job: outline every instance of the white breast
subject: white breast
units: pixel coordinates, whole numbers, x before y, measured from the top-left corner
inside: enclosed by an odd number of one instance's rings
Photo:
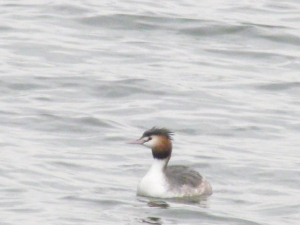
[[[153,164],[148,172],[142,179],[138,185],[137,192],[138,195],[149,196],[153,197],[164,198],[168,197],[168,185],[166,181],[165,174],[163,173],[163,169],[165,165],[165,160],[159,160],[155,159]]]

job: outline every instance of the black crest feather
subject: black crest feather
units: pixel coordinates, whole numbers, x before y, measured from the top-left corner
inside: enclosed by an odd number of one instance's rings
[[[172,140],[171,134],[172,135],[175,133],[165,128],[158,128],[154,127],[144,132],[142,137],[145,137],[153,135],[159,135],[157,136],[161,135],[164,136],[169,139]]]

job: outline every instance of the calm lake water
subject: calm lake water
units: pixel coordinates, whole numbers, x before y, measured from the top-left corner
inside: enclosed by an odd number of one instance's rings
[[[0,4],[0,72],[0,143],[1,147],[0,168],[0,225],[33,224],[200,224],[273,225],[298,224],[300,219],[300,138],[300,2],[296,0],[284,1],[265,0],[261,1],[209,1],[185,0],[156,2],[151,0],[137,1],[72,1],[68,0],[35,2],[3,0]],[[153,126],[166,127],[175,132],[171,164],[186,164],[197,170],[211,182],[215,194],[205,199],[155,199],[136,196],[136,186],[153,162],[150,150],[142,147],[126,145],[127,141],[139,138],[143,132]]]

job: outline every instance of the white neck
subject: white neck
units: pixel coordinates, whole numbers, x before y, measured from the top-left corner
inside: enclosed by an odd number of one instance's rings
[[[165,158],[167,159],[154,159],[154,160],[148,173],[152,172],[154,173],[158,172],[162,172],[165,168],[166,167],[169,160],[169,158]]]

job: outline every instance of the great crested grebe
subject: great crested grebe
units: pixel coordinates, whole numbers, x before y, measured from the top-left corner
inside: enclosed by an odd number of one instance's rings
[[[212,189],[210,183],[196,171],[186,166],[179,165],[169,166],[167,165],[171,157],[172,149],[171,135],[174,133],[166,129],[153,127],[152,129],[145,131],[140,139],[128,143],[130,144],[140,144],[152,149],[152,153],[154,161],[149,171],[138,184],[137,193],[139,195],[162,198],[167,198],[191,196],[212,195]]]

